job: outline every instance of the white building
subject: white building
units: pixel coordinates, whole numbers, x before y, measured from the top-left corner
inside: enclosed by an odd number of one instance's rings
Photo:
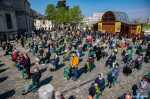
[[[94,13],[92,17],[90,17],[84,18],[82,23],[86,25],[91,25],[100,21],[101,21],[101,19],[104,13]]]
[[[50,30],[52,27],[52,22],[51,21],[46,19],[46,16],[43,15],[38,13],[39,12],[34,11],[34,25],[36,29],[39,29],[44,28],[46,30]]]
[[[93,17],[88,17],[83,19],[83,23],[86,25],[90,25],[92,23]]]
[[[141,24],[146,24],[147,22],[147,20],[143,19],[136,19],[131,21],[133,21],[133,22]]]
[[[94,13],[93,16],[93,22],[96,23],[100,21],[101,21],[101,19],[104,13]]]
[[[150,18],[147,19],[147,24],[150,25]]]
[[[26,0],[0,0],[0,33],[1,37],[3,35],[11,35],[17,33],[26,32],[24,31],[28,32],[33,30],[34,29],[34,25],[33,12],[31,8],[30,7],[30,3]]]

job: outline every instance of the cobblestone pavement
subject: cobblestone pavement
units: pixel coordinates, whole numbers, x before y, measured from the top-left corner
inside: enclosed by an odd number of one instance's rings
[[[47,84],[51,84],[54,86],[55,90],[57,90],[61,91],[66,99],[73,99],[70,97],[74,97],[74,99],[86,99],[88,95],[88,89],[90,86],[92,81],[96,78],[98,73],[102,72],[105,76],[104,77],[106,81],[106,75],[109,70],[111,70],[107,67],[104,67],[105,63],[108,58],[109,57],[103,58],[99,61],[95,61],[95,66],[96,66],[89,74],[89,72],[85,74],[83,72],[84,68],[83,68],[88,57],[87,56],[89,51],[83,52],[84,55],[80,58],[81,62],[79,64],[79,79],[76,81],[72,81],[71,78],[68,82],[66,79],[68,79],[63,75],[64,67],[70,64],[70,61],[62,62],[62,55],[58,56],[60,57],[60,69],[59,69],[55,72],[50,72],[48,69],[48,65],[35,65],[36,62],[38,62],[35,57],[31,54],[33,53],[29,53],[29,56],[31,60],[31,71],[33,71],[35,66],[39,67],[42,73],[42,76],[40,80],[41,84],[42,85]],[[34,93],[31,92],[24,96],[21,95],[24,89],[26,81],[22,79],[21,71],[20,71],[16,68],[11,67],[12,63],[10,55],[6,56],[2,56],[4,55],[4,51],[0,48],[0,62],[1,60],[0,67],[0,99],[5,99],[6,97],[12,99],[37,99],[38,97],[38,90]],[[150,71],[150,64],[147,64],[143,63],[142,65],[142,69],[139,71],[135,69],[134,68],[131,76],[126,76],[122,74],[123,64],[121,64],[121,61],[122,57],[120,53],[121,53],[121,49],[119,49],[119,53],[117,54],[117,58],[115,62],[119,62],[121,69],[121,71],[118,78],[118,83],[114,84],[116,85],[110,89],[107,86],[103,92],[103,96],[100,96],[99,99],[118,99],[116,98],[126,92],[132,93],[132,86],[137,83],[140,79]],[[28,52],[29,50],[22,47],[21,47],[20,43],[17,44],[13,41],[11,41],[11,45],[12,44],[20,50],[18,51],[24,52]],[[134,59],[138,56],[133,53],[133,59]],[[54,58],[55,53],[52,53],[51,59]],[[109,56],[111,52],[112,51],[109,51]],[[135,53],[135,48],[134,51]]]

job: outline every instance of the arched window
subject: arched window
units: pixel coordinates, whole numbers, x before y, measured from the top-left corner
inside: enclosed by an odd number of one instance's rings
[[[115,21],[115,18],[113,14],[112,13],[108,13],[103,17],[103,21]]]

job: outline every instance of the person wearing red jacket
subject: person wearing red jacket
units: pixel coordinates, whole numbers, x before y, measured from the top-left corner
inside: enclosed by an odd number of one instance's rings
[[[23,62],[25,59],[25,58],[22,53],[21,53],[19,61],[16,65],[16,67],[18,67],[19,69],[19,67]]]
[[[14,56],[12,60],[13,61],[15,61],[18,57],[19,56],[17,51],[15,51]]]
[[[89,39],[89,43],[90,41],[92,45],[93,38],[91,36]]]

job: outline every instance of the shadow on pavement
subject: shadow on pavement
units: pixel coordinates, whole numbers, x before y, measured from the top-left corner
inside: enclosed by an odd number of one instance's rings
[[[6,64],[0,64],[0,67],[4,66]]]
[[[7,70],[8,69],[10,68],[7,68],[5,69],[0,70],[0,74],[1,73]]]
[[[43,73],[47,70],[47,67],[46,67],[42,69],[41,68],[40,72]]]
[[[0,98],[3,99],[8,99],[14,95],[15,93],[14,89],[11,90],[0,95]]]
[[[4,77],[0,78],[0,83],[6,80],[9,76]]]
[[[39,82],[42,84],[40,86],[47,84],[52,81],[53,76],[51,76],[47,78]]]

